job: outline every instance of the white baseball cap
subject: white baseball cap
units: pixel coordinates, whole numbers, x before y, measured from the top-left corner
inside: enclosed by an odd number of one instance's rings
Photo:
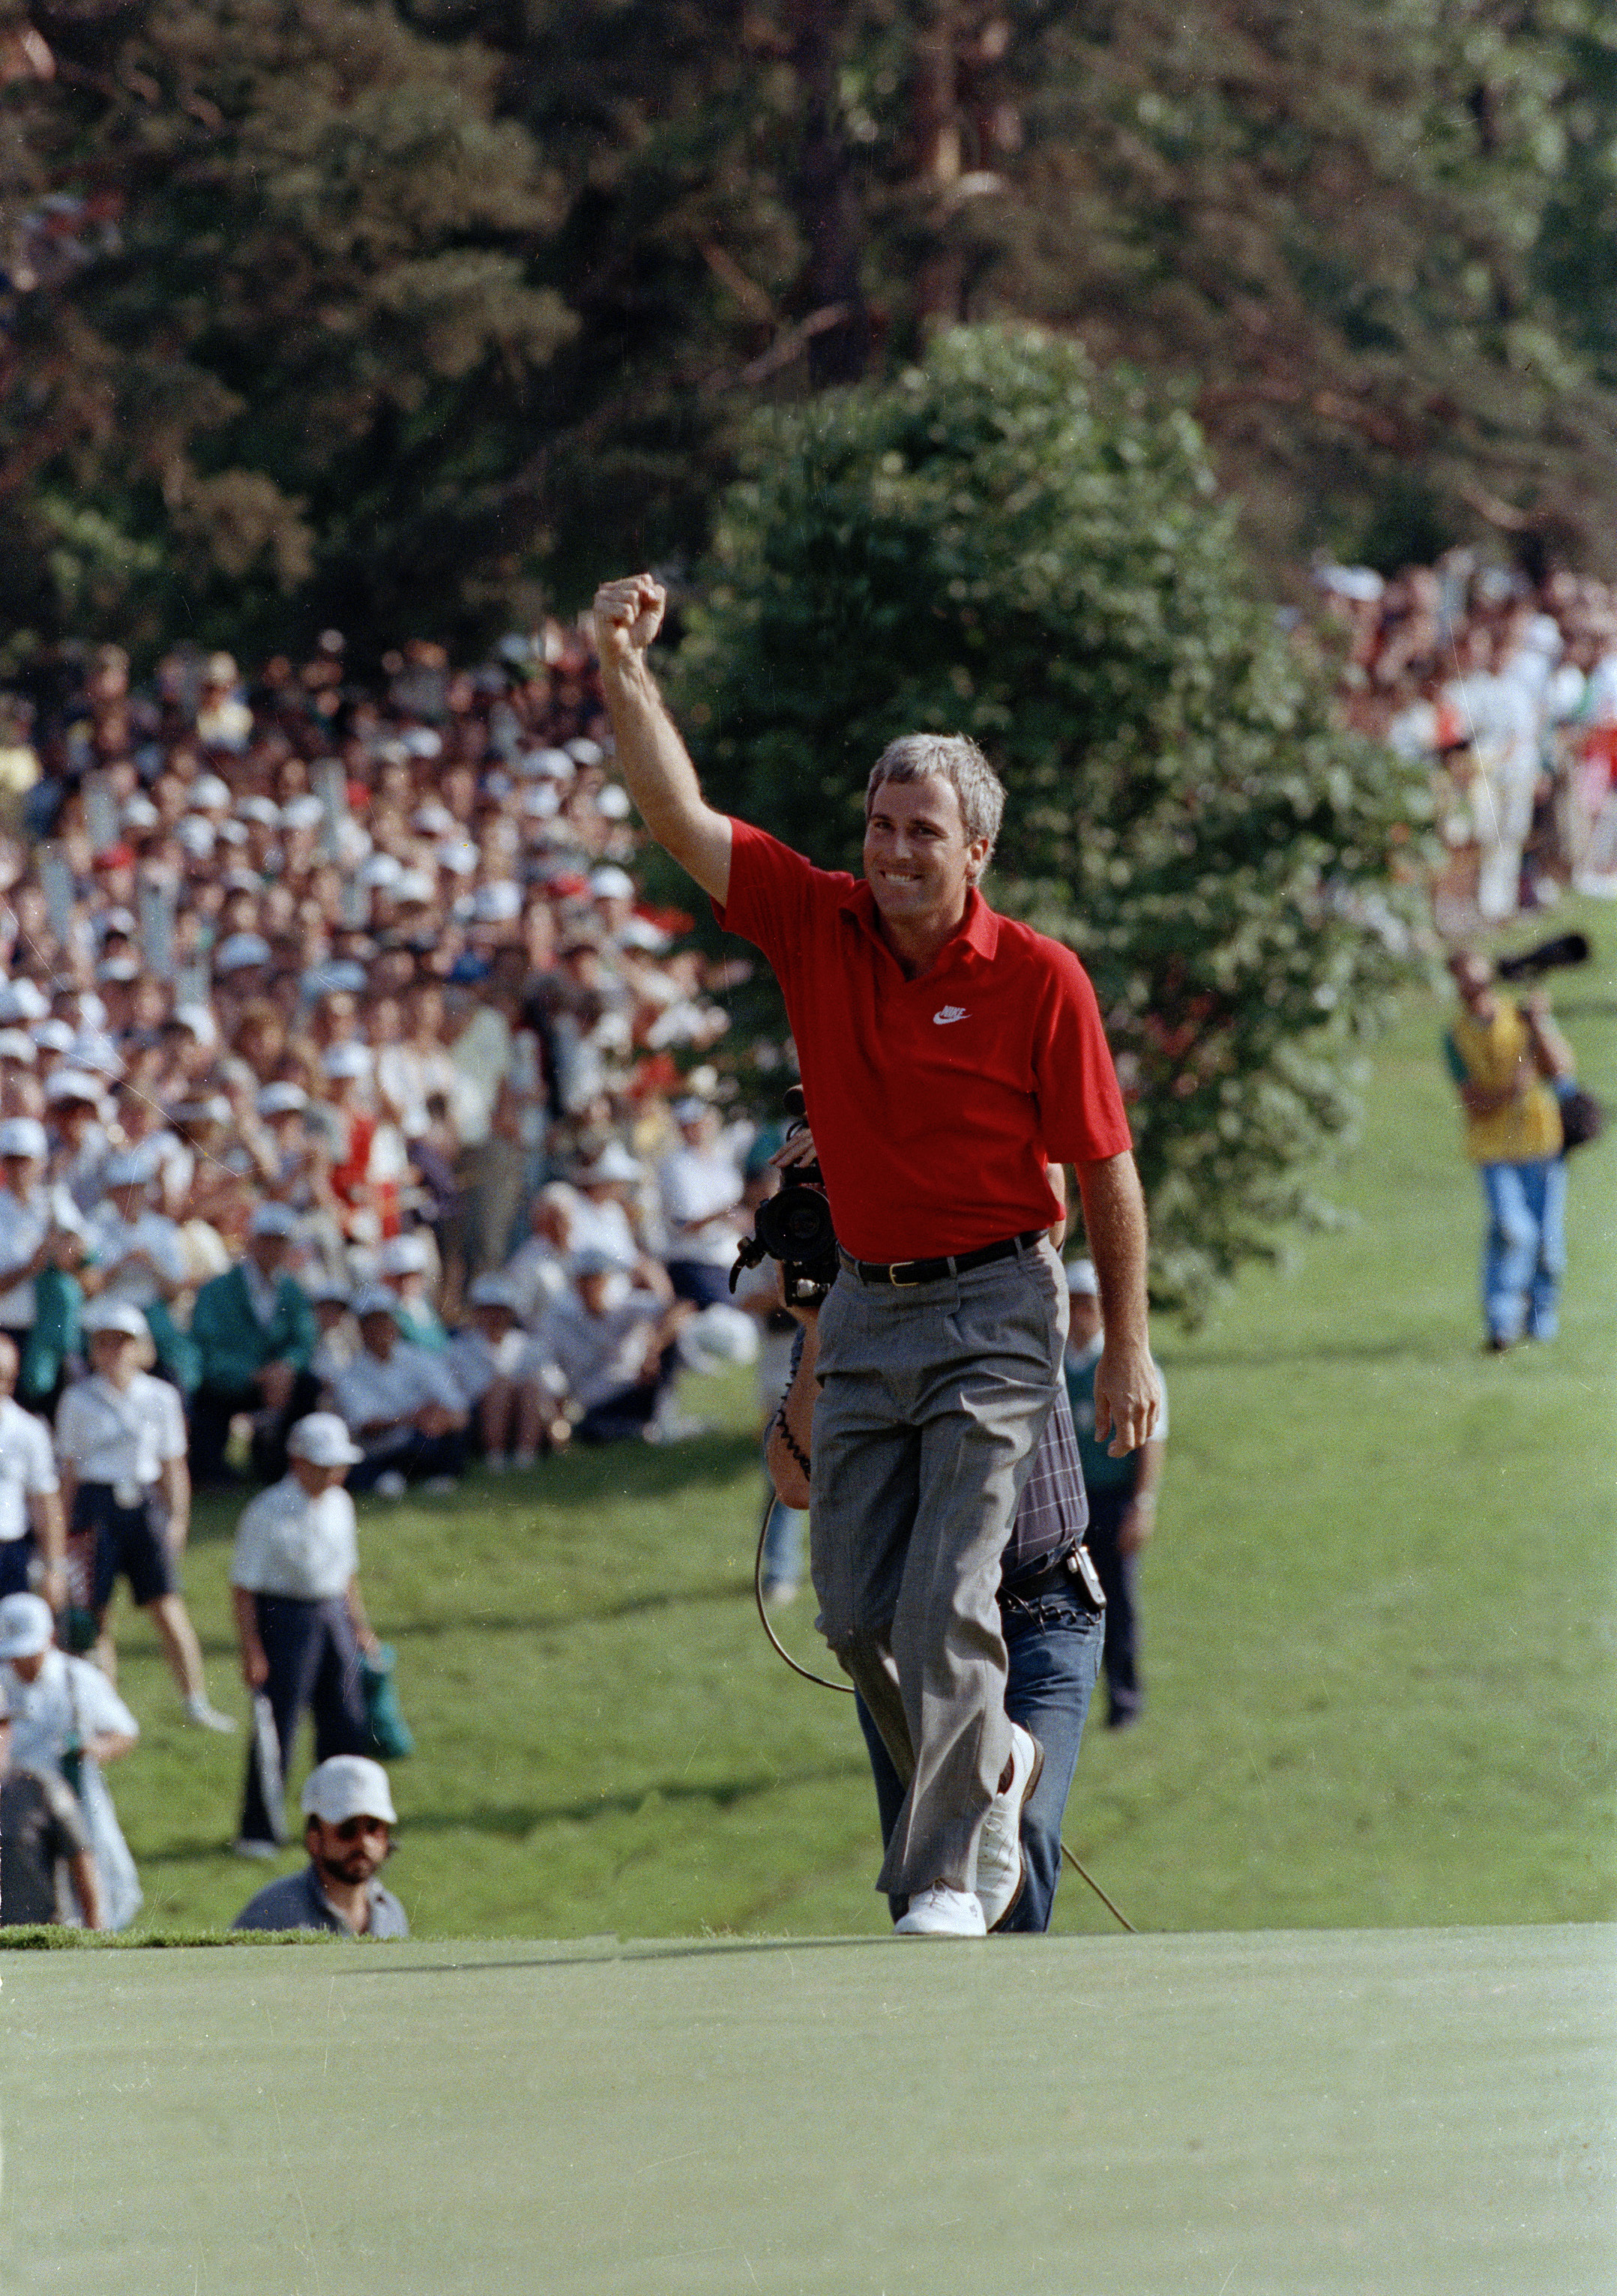
[[[265,1086],[256,1097],[257,1113],[265,1118],[293,1112],[300,1112],[308,1108],[308,1095],[302,1087],[291,1081],[278,1080]]]
[[[473,1308],[496,1307],[505,1308],[513,1315],[520,1316],[520,1303],[515,1287],[505,1276],[497,1272],[487,1272],[475,1278],[467,1293],[468,1302]]]
[[[24,1030],[14,1028],[0,1029],[0,1060],[9,1060],[26,1066],[35,1066],[37,1057],[37,1040]],[[71,1031],[67,1031],[68,1042],[71,1043]]]
[[[332,1079],[364,1078],[370,1073],[373,1060],[368,1047],[357,1042],[348,1042],[332,1046],[324,1055],[322,1065],[324,1073]]]
[[[377,1762],[359,1755],[338,1755],[326,1759],[309,1773],[300,1799],[303,1812],[329,1824],[340,1824],[360,1816],[382,1818],[390,1824],[398,1823],[386,1771]]]
[[[0,1121],[0,1158],[14,1156],[43,1159],[48,1155],[48,1142],[44,1128],[35,1118],[21,1117]]]
[[[54,1620],[48,1603],[42,1597],[28,1593],[15,1593],[0,1601],[0,1660],[33,1656],[50,1649],[54,1637]]]
[[[149,1336],[149,1326],[145,1316],[139,1308],[126,1301],[103,1300],[91,1302],[85,1309],[81,1320],[86,1334],[111,1332],[138,1339]]]
[[[1081,1258],[1069,1263],[1066,1269],[1067,1289],[1071,1296],[1099,1298],[1099,1287],[1096,1271],[1091,1259]]]
[[[425,1240],[417,1234],[402,1234],[384,1241],[378,1254],[376,1265],[379,1273],[385,1276],[425,1273],[431,1265],[431,1256]]]
[[[294,1425],[287,1439],[288,1453],[318,1467],[350,1466],[360,1462],[365,1454],[353,1441],[345,1423],[336,1413],[318,1412],[307,1415]]]
[[[375,1315],[394,1316],[399,1304],[394,1294],[383,1286],[373,1283],[363,1287],[350,1301],[350,1310],[358,1320]]]
[[[259,1203],[253,1210],[249,1225],[249,1234],[256,1236],[270,1235],[290,1238],[297,1227],[297,1215],[291,1206],[274,1201],[267,1201]]]

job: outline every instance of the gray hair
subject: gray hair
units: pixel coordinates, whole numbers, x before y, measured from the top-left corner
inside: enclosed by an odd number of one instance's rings
[[[989,849],[982,867],[990,860],[1002,821],[1005,794],[1004,785],[983,752],[967,736],[923,734],[903,736],[888,744],[871,771],[866,794],[866,814],[867,821],[878,790],[886,783],[908,783],[932,778],[944,780],[955,791],[967,843],[987,837]]]

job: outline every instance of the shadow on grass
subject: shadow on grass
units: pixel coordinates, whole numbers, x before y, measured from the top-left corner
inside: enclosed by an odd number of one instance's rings
[[[399,1502],[360,1500],[361,1519],[388,1521],[413,1509],[426,1508],[434,1517],[452,1521],[464,1513],[530,1506],[571,1510],[610,1500],[666,1500],[694,1486],[706,1486],[762,1467],[759,1443],[750,1432],[722,1430],[666,1447],[627,1442],[595,1450],[578,1450],[525,1472],[494,1478],[476,1470],[456,1493],[427,1501],[418,1490]],[[194,1502],[191,1538],[200,1545],[232,1539],[241,1514],[259,1487],[245,1483],[239,1490],[199,1492]]]
[[[588,1968],[624,1961],[674,1960],[719,1956],[813,1952],[854,1948],[893,1950],[891,1936],[884,1932],[844,1937],[765,1939],[717,1938],[689,1943],[647,1940],[612,1943],[591,1950],[593,1941],[581,1940],[579,1950],[548,1956],[529,1956],[451,1963],[403,1964],[374,1957],[340,1969],[341,1976],[468,1974],[562,1967]]]
[[[411,1812],[400,1829],[401,1846],[413,1837],[467,1832],[520,1841],[544,1825],[562,1822],[587,1824],[600,1817],[638,1815],[647,1805],[703,1805],[716,1811],[726,1811],[751,1800],[798,1787],[840,1782],[866,1775],[864,1763],[853,1757],[845,1761],[708,1782],[658,1781],[569,1803],[469,1803],[462,1808]],[[142,1852],[143,1870],[218,1857],[226,1845],[215,1837],[175,1840],[160,1849]],[[285,1846],[289,1853],[299,1845],[293,1840]]]
[[[604,1622],[702,1604],[721,1604],[752,1598],[753,1584],[751,1574],[717,1579],[694,1586],[647,1589],[592,1605],[587,1603],[545,1613],[517,1615],[497,1612],[450,1615],[407,1623],[390,1621],[387,1637],[397,1644],[466,1633],[502,1635],[556,1632],[583,1624]]]

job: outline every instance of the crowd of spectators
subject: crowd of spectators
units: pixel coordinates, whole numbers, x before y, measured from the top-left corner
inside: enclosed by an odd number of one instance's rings
[[[1564,889],[1617,898],[1617,586],[1555,570],[1536,581],[1457,547],[1431,566],[1408,566],[1390,580],[1367,567],[1321,563],[1314,570],[1326,621],[1337,626],[1342,650],[1341,706],[1350,725],[1429,767],[1446,862],[1432,888],[1434,923],[1450,939],[1551,904]]]
[[[691,920],[649,906],[636,886],[627,799],[611,781],[593,662],[579,636],[553,625],[467,672],[424,642],[390,658],[378,689],[350,679],[339,636],[246,680],[230,657],[172,653],[139,690],[117,648],[45,651],[0,696],[0,781],[12,817],[0,840],[0,1386],[16,1390],[0,1406],[38,1431],[0,1448],[0,1591],[38,1596],[58,1618],[58,1637],[113,1666],[104,1619],[119,1578],[152,1615],[193,1722],[231,1727],[209,1698],[176,1570],[193,1489],[285,1478],[292,1431],[316,1412],[335,1412],[356,1451],[349,1488],[387,1497],[452,1487],[467,1471],[529,1470],[569,1443],[677,1439],[693,1426],[675,1394],[681,1371],[754,1357],[769,1297],[731,1304],[727,1278],[773,1140],[731,1116],[710,1053],[725,1031],[724,973],[680,941]]]

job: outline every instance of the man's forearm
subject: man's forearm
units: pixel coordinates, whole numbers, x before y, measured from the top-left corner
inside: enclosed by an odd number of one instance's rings
[[[602,692],[612,720],[619,765],[633,801],[651,834],[710,897],[723,903],[728,897],[731,839],[730,820],[705,804],[693,762],[659,691],[644,654],[661,623],[666,594],[649,575],[606,583],[596,594],[594,613]]]
[[[1098,1283],[1104,1324],[1108,1344],[1147,1345],[1148,1318],[1146,1283],[1147,1228],[1144,1199],[1132,1155],[1127,1152],[1104,1161],[1079,1165],[1076,1168],[1087,1234]]]
[[[602,690],[614,733],[617,763],[629,793],[653,838],[664,844],[690,810],[703,804],[698,775],[643,652],[622,659],[605,658],[601,664]]]

